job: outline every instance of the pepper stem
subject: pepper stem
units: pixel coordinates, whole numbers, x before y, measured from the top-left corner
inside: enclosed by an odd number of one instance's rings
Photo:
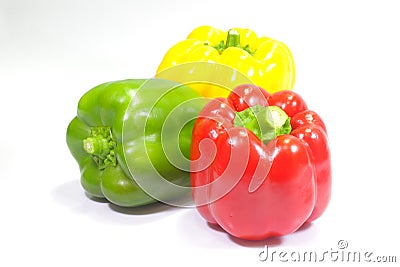
[[[109,151],[107,141],[107,139],[102,137],[87,137],[83,142],[84,150],[88,153],[94,155],[100,155]]]
[[[238,31],[234,29],[230,29],[227,34],[227,36],[226,40],[221,40],[218,44],[213,46],[219,53],[220,54],[226,49],[230,47],[235,47],[243,49],[251,55],[255,55],[253,54],[256,52],[251,50],[249,44],[243,47],[240,43],[240,35]],[[207,43],[205,43],[205,45],[210,45]]]
[[[234,29],[230,29],[227,34],[226,44],[225,45],[225,49],[229,47],[237,47],[241,48],[240,41],[240,35],[238,31]]]
[[[91,155],[93,159],[98,165],[99,169],[103,169],[109,166],[116,166],[116,159],[114,150],[116,145],[112,138],[111,131],[110,127],[104,126],[99,126],[97,127],[91,127],[91,135],[87,138],[83,140],[83,148],[87,153]]]
[[[262,142],[266,144],[268,143],[279,135],[288,134],[291,132],[290,117],[280,108],[276,106],[271,106],[265,107],[258,105],[251,107],[246,109],[240,112],[236,112],[236,116],[234,120],[234,126],[239,126],[244,127],[252,131]]]

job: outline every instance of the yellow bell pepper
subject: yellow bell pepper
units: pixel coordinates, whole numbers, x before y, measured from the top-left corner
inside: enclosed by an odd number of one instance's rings
[[[203,62],[218,63],[235,69],[244,75],[253,83],[265,89],[271,93],[281,90],[292,90],[295,82],[295,68],[292,55],[288,47],[282,42],[266,37],[257,37],[256,33],[250,29],[234,28],[226,32],[216,28],[208,26],[200,26],[192,31],[185,40],[178,43],[169,49],[158,67],[156,77],[168,78],[162,72],[179,65],[186,63]],[[229,92],[225,89],[214,86],[207,86],[203,85],[195,86],[205,97],[226,97]],[[173,80],[180,82],[178,75],[174,75]]]

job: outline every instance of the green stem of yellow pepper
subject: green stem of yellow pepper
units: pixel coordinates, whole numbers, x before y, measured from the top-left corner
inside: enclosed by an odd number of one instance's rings
[[[240,43],[240,35],[238,31],[234,29],[230,29],[227,34],[226,44],[225,45],[225,49],[229,47],[237,47],[241,48]]]
[[[226,49],[230,47],[237,47],[242,49],[248,52],[249,54],[254,55],[254,51],[251,51],[249,47],[249,45],[247,45],[244,47],[243,48],[240,44],[240,35],[238,31],[234,29],[230,29],[227,34],[227,36],[226,41],[222,40],[221,41],[218,45],[213,46],[220,54]]]

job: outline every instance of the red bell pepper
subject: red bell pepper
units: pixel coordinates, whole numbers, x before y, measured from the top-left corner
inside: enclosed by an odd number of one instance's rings
[[[329,202],[331,190],[331,165],[326,126],[316,112],[310,111],[302,98],[294,91],[280,91],[271,95],[261,88],[253,85],[241,85],[233,90],[227,99],[219,98],[213,99],[204,107],[195,123],[191,148],[191,181],[193,198],[199,212],[209,223],[217,224],[230,234],[239,238],[251,240],[258,240],[273,236],[281,236],[294,232],[306,222],[312,221],[321,216]]]

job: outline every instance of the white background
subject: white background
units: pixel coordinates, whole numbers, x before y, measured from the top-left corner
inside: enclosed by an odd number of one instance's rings
[[[399,31],[400,19],[398,5],[393,1],[181,1],[62,0],[0,0],[0,266],[134,266],[143,265],[207,266],[219,264],[267,265],[271,262],[260,262],[258,256],[265,246],[277,251],[315,251],[319,253],[336,251],[338,240],[348,241],[347,251],[372,252],[376,255],[396,255],[399,263],[398,241],[399,237],[399,139]],[[254,242],[241,241],[207,225],[194,209],[180,209],[158,204],[136,209],[116,209],[105,203],[92,201],[85,196],[79,182],[79,170],[65,143],[65,128],[76,113],[77,102],[82,94],[97,84],[118,79],[152,77],[162,57],[169,47],[181,40],[194,28],[204,24],[227,30],[232,27],[249,27],[260,36],[269,36],[287,43],[294,56],[297,69],[295,90],[305,98],[310,108],[319,112],[328,127],[333,163],[333,191],[331,203],[325,214],[309,226],[291,235]]]

